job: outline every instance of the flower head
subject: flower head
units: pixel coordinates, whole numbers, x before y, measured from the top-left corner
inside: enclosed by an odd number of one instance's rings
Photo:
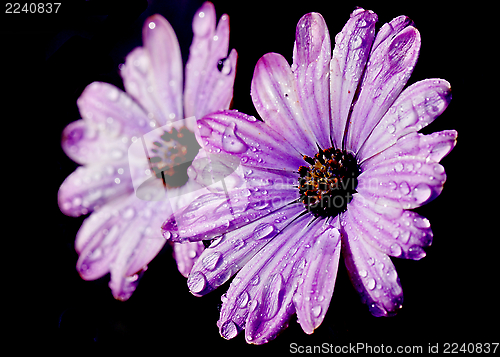
[[[375,34],[376,13],[357,8],[335,40],[335,47],[332,54],[329,32],[323,18],[319,13],[307,13],[297,24],[292,66],[280,54],[268,53],[257,62],[252,82],[251,95],[256,109],[263,121],[236,111],[224,111],[207,116],[198,122],[200,133],[199,144],[208,152],[222,152],[239,161],[239,168],[227,177],[223,192],[216,186],[163,223],[164,237],[173,241],[209,239],[213,241],[196,262],[188,278],[188,288],[197,296],[206,294],[236,275],[223,299],[218,326],[223,337],[231,339],[244,329],[247,342],[261,344],[276,337],[295,312],[303,330],[310,334],[321,324],[330,304],[341,253],[352,283],[374,316],[392,315],[402,306],[403,296],[398,276],[390,257],[421,259],[425,254],[423,249],[431,244],[432,234],[429,221],[412,210],[431,201],[440,194],[446,178],[444,168],[438,163],[455,146],[457,134],[453,129],[426,135],[417,132],[443,112],[451,99],[449,83],[441,79],[427,79],[416,83],[403,90],[416,62],[420,47],[420,34],[406,16],[400,16],[386,24]],[[224,167],[201,160],[194,160],[190,176],[203,184],[207,174],[225,176]]]
[[[183,84],[182,60],[178,41],[170,24],[159,14],[146,19],[143,29],[143,47],[136,48],[128,55],[121,71],[126,93],[107,83],[94,82],[87,87],[77,101],[82,119],[68,125],[63,132],[62,147],[69,157],[81,165],[61,185],[58,196],[60,211],[71,216],[78,216],[95,210],[84,222],[77,235],[75,247],[79,255],[77,269],[84,280],[93,280],[111,272],[110,287],[116,299],[125,300],[130,297],[147,265],[158,253],[165,242],[158,229],[164,217],[180,206],[200,186],[188,178],[186,171],[199,149],[194,137],[195,121],[181,119],[195,116],[199,118],[210,112],[229,108],[232,97],[237,54],[233,49],[228,57],[229,23],[227,14],[222,16],[217,27],[214,5],[207,1],[197,12],[193,21],[193,38]],[[195,259],[204,248],[201,242],[182,245],[174,243],[174,253],[181,273],[187,276]],[[146,151],[146,171],[141,162],[134,162],[130,144],[142,142]],[[146,196],[134,185],[135,179],[147,179],[153,188],[161,188]],[[170,199],[162,199],[165,192],[166,188]]]

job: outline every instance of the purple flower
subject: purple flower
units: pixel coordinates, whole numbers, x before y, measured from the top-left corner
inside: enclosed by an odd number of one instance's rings
[[[376,13],[357,8],[336,38],[332,55],[329,33],[323,18],[319,13],[307,13],[297,24],[292,67],[280,54],[268,53],[257,62],[252,82],[251,95],[256,109],[264,122],[239,112],[225,111],[209,115],[197,122],[200,134],[199,142],[208,153],[225,153],[239,160],[240,168],[227,178],[224,193],[215,188],[169,218],[162,226],[164,237],[173,241],[214,240],[198,259],[188,278],[188,288],[196,296],[205,295],[236,275],[223,299],[218,326],[223,337],[231,339],[244,329],[247,343],[262,344],[277,336],[295,312],[302,329],[310,335],[323,321],[331,300],[341,253],[354,286],[374,316],[392,315],[402,306],[403,296],[398,276],[390,256],[418,260],[425,256],[423,249],[431,244],[432,234],[428,220],[411,210],[429,202],[440,194],[446,178],[444,168],[438,163],[455,146],[457,134],[453,129],[426,135],[417,132],[443,113],[451,98],[449,83],[441,79],[426,79],[403,89],[416,63],[420,46],[420,35],[407,17],[401,16],[384,25],[375,36]],[[224,176],[224,167],[207,163],[200,159],[193,163],[189,176],[203,183],[207,175]]]
[[[214,5],[207,1],[197,12],[193,21],[194,36],[189,55],[183,92],[182,60],[178,41],[170,24],[159,14],[146,19],[143,29],[143,47],[136,48],[127,56],[125,65],[121,69],[126,93],[107,83],[94,82],[86,88],[77,102],[82,119],[68,125],[63,132],[62,146],[67,155],[81,166],[65,179],[59,190],[58,199],[60,209],[65,215],[78,216],[95,210],[84,222],[77,235],[75,247],[79,255],[77,269],[84,280],[98,279],[110,271],[111,279],[109,284],[115,299],[126,300],[130,297],[147,265],[158,253],[165,243],[159,229],[164,217],[185,203],[191,193],[202,187],[187,177],[186,169],[198,152],[199,147],[194,138],[195,120],[182,120],[192,116],[200,118],[207,113],[228,108],[232,99],[237,53],[233,49],[228,57],[229,21],[227,14],[222,16],[217,27]],[[204,250],[202,242],[173,245],[174,253],[180,272],[187,277],[196,257]],[[146,171],[140,162],[134,162],[129,147],[136,141],[140,144],[141,140],[147,146]],[[140,194],[133,184],[135,179],[149,178],[150,188],[160,190]],[[161,199],[167,188],[169,199]]]

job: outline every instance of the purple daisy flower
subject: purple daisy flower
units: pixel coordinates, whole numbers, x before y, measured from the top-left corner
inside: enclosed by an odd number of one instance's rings
[[[148,264],[159,252],[165,241],[158,230],[165,216],[182,206],[192,192],[202,187],[187,177],[186,170],[199,150],[193,132],[196,126],[194,120],[180,120],[189,117],[201,117],[208,113],[229,108],[232,99],[237,53],[233,49],[228,57],[229,19],[227,15],[222,16],[216,29],[215,7],[207,1],[197,12],[193,21],[194,35],[186,68],[186,75],[183,94],[182,60],[178,41],[170,24],[161,15],[153,15],[146,20],[143,29],[143,47],[136,48],[128,55],[121,71],[126,93],[107,83],[94,82],[85,89],[77,102],[82,119],[68,125],[63,132],[62,147],[71,159],[82,165],[63,181],[58,194],[59,207],[65,215],[78,216],[95,210],[84,222],[76,237],[75,248],[79,255],[77,270],[84,280],[98,279],[109,272],[112,276],[109,284],[115,299],[126,300],[131,296]],[[179,271],[186,277],[196,258],[205,249],[201,242],[184,244],[174,244],[173,248]],[[132,143],[142,141],[147,148],[149,161],[144,171],[144,162],[133,162],[130,149]],[[149,188],[161,188],[144,196],[133,183],[138,178],[143,180],[149,176],[153,183]],[[169,199],[162,199],[167,187]]]
[[[200,133],[199,143],[209,153],[224,153],[239,160],[239,169],[229,176],[223,193],[214,188],[169,218],[162,226],[164,238],[174,241],[214,240],[196,262],[188,278],[188,287],[194,295],[201,296],[215,289],[235,275],[223,300],[218,327],[223,338],[233,338],[244,329],[247,343],[262,344],[276,337],[295,312],[303,330],[309,334],[322,323],[331,301],[341,252],[353,284],[374,316],[392,315],[402,306],[403,296],[398,276],[389,256],[418,260],[425,256],[423,249],[431,244],[432,234],[429,221],[412,210],[429,202],[441,193],[446,177],[444,168],[438,163],[456,145],[457,131],[450,130],[424,135],[417,132],[444,112],[451,98],[449,83],[441,79],[426,79],[403,89],[413,70],[420,48],[420,35],[408,17],[400,16],[386,24],[375,34],[376,13],[357,8],[337,37],[332,55],[329,33],[323,17],[317,13],[305,14],[297,24],[292,66],[280,54],[268,53],[257,62],[252,82],[251,95],[256,109],[263,121],[236,111],[224,111],[209,115],[197,122]],[[189,176],[202,183],[209,177],[226,176],[227,169],[220,165],[209,165],[201,158],[193,163]]]

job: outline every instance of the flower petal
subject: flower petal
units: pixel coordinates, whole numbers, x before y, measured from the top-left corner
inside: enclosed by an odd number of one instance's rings
[[[447,81],[440,79],[426,79],[412,85],[403,91],[396,101],[375,128],[357,154],[357,157],[362,160],[382,151],[395,143],[400,137],[419,130],[431,123],[435,119],[444,112],[451,100],[451,92],[450,85]]]
[[[203,242],[199,241],[197,242],[173,243],[174,258],[176,261],[179,272],[185,277],[187,278],[193,267],[195,263],[198,259],[204,250],[204,246]]]
[[[192,293],[197,296],[202,296],[215,289],[224,283],[247,263],[251,259],[271,240],[278,234],[300,214],[304,211],[304,207],[302,203],[299,203],[286,206],[260,219],[246,225],[240,228],[227,233],[216,239],[203,253],[194,265],[190,279],[188,279],[188,285]],[[203,290],[199,290],[202,286],[196,283],[201,279],[207,283],[203,285]]]
[[[352,229],[350,216],[346,216],[342,223],[343,227],[342,232],[342,250],[346,266],[351,280],[354,286],[361,296],[362,302],[367,304],[371,313],[375,316],[385,316],[394,314],[400,308],[403,301],[403,296],[401,287],[397,273],[391,260],[388,256],[369,244]]]
[[[399,208],[408,209],[419,207],[431,201],[441,193],[446,177],[444,168],[438,163],[442,157],[451,151],[455,144],[457,135],[456,131],[451,130],[434,133],[429,135],[413,133],[401,138],[392,146],[379,154],[364,162],[361,166],[362,172],[358,179],[358,185],[356,189],[363,197],[383,206],[387,205]]]
[[[259,59],[256,65],[251,84],[251,94],[254,105],[261,118],[274,130],[282,135],[289,143],[293,143],[297,151],[304,155],[314,156],[316,152],[315,138],[314,134],[305,121],[303,110],[300,104],[295,77],[287,61],[282,55],[275,53],[267,53]]]
[[[297,291],[294,296],[293,299],[297,314],[298,320],[304,332],[311,334],[322,322],[328,309],[333,292],[337,273],[341,247],[341,243],[340,234],[337,228],[331,228],[316,238],[311,248],[305,257],[306,259],[306,265],[302,274]]]
[[[420,34],[414,27],[410,26],[387,38],[371,51],[369,61],[366,67],[365,74],[360,89],[359,97],[354,105],[348,125],[345,148],[352,151],[357,152],[373,129],[397,98],[410,76],[418,57],[420,46]]]
[[[340,33],[335,38],[335,46],[330,64],[330,83],[332,131],[332,137],[333,143],[336,148],[341,148],[347,119],[350,112],[352,102],[363,74],[375,33],[375,24],[377,21],[377,15],[371,11],[367,11],[362,9],[357,9],[352,14],[350,18]]]
[[[351,230],[356,237],[361,237],[371,245],[383,253],[397,257],[417,260],[423,258],[425,255],[423,248],[430,246],[432,242],[433,234],[427,219],[412,211],[384,207],[367,200],[363,200],[363,197],[359,195],[354,195],[347,211],[342,218],[351,225]]]
[[[122,68],[121,72],[127,92],[135,98],[147,112],[149,119],[157,126],[165,125],[168,121],[183,119],[182,102],[182,61],[178,41],[170,24],[161,15],[153,15],[146,20],[143,29],[143,39],[144,47],[139,47],[135,49],[127,56],[125,64]]]
[[[119,196],[133,192],[132,182],[130,176],[129,166],[127,160],[120,160],[101,163],[78,167],[74,172],[69,175],[61,185],[58,194],[58,203],[61,211],[65,214],[71,216],[78,216],[87,213]]]
[[[236,229],[275,211],[286,205],[296,201],[299,197],[299,193],[295,186],[285,181],[279,181],[282,177],[281,175],[255,170],[251,182],[255,177],[257,184],[241,188],[237,187],[225,192],[219,192],[204,194],[195,199],[183,209],[177,212],[164,222],[162,229],[164,237],[169,240],[175,241],[212,239],[224,233]],[[258,182],[269,182],[269,180],[277,182],[271,186],[259,186]]]
[[[233,95],[233,88],[236,70],[237,52],[233,49],[228,57],[229,35],[229,18],[227,14],[222,15],[215,31],[215,24],[216,20],[214,4],[206,1],[198,11],[193,20],[193,41],[190,48],[189,58],[186,67],[186,79],[184,95],[185,117],[193,116],[200,118],[209,113],[219,110],[228,109]]]
[[[302,156],[297,150],[294,142],[289,142],[278,132],[265,123],[259,121],[254,117],[235,111],[223,111],[205,116],[202,120],[198,120],[198,126],[201,138],[198,138],[199,143],[209,154],[227,153],[238,158],[241,165],[252,168],[264,168],[274,170],[282,170],[295,173],[299,167],[304,164]],[[292,130],[287,128],[286,133]]]
[[[90,155],[83,153],[77,156],[78,162],[84,164],[103,160],[102,154],[107,145],[116,144],[111,142],[117,141],[122,144],[125,148],[130,145],[130,141],[133,137],[143,135],[151,130],[151,126],[148,125],[148,118],[140,106],[132,100],[130,96],[114,86],[107,83],[99,82],[93,82],[87,86],[77,101],[78,108],[86,126],[82,137],[81,132],[72,133],[70,132],[63,136],[63,148],[68,147],[69,151],[76,151],[70,147],[78,144],[78,140],[82,140],[87,141],[94,140],[96,145],[102,146],[102,149]],[[66,143],[64,139],[71,139],[71,142]],[[116,157],[111,157],[112,160],[116,160]]]
[[[98,279],[109,271],[111,275],[110,287],[116,299],[127,300],[133,292],[141,274],[147,269],[147,265],[157,254],[166,242],[157,231],[151,228],[159,225],[164,216],[170,214],[170,207],[168,202],[150,202],[139,200],[133,195],[128,195],[111,202],[85,220],[77,235],[75,248],[79,254],[77,269],[83,279],[88,280]]]
[[[296,28],[296,38],[294,46],[292,69],[294,73],[297,85],[297,92],[301,106],[303,110],[305,120],[315,137],[315,141],[324,149],[331,147],[330,134],[330,114],[329,81],[330,76],[329,67],[329,62],[331,58],[331,51],[330,36],[325,22],[322,16],[318,13],[310,13],[303,16],[299,21]]]
[[[316,237],[330,227],[323,224],[325,220],[316,220],[310,215],[306,214],[294,221],[255,255],[241,270],[232,282],[224,299],[218,324],[221,335],[226,339],[232,338],[245,327],[245,335],[248,343],[261,344],[273,339],[285,326],[295,310],[292,299],[297,287],[298,280],[302,273],[306,262],[304,256]]]

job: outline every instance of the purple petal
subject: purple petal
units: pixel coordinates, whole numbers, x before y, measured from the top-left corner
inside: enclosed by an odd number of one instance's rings
[[[258,220],[223,235],[212,243],[210,247],[206,249],[194,265],[191,278],[196,280],[188,279],[188,284],[191,288],[191,292],[197,296],[203,295],[215,289],[224,283],[247,263],[251,259],[271,240],[278,234],[300,214],[304,211],[304,205],[301,203],[286,206]],[[200,287],[195,281],[203,276],[206,283],[201,291],[196,290]]]
[[[304,164],[302,156],[295,147],[295,142],[288,142],[281,134],[289,133],[293,130],[288,129],[279,133],[266,124],[252,117],[236,111],[225,111],[208,115],[198,122],[199,131],[201,136],[198,140],[201,146],[210,154],[227,153],[234,157],[239,159],[240,164],[250,168],[264,168],[272,170],[282,170],[295,173],[299,167]]]
[[[246,328],[245,336],[248,343],[261,344],[273,339],[285,327],[295,310],[292,299],[297,287],[298,280],[302,274],[306,262],[304,256],[316,238],[330,227],[325,225],[323,220],[315,220],[309,215],[304,215],[293,222],[263,248],[242,268],[233,281],[224,299],[218,325],[222,336],[229,339],[234,337],[241,329]]]
[[[229,35],[229,17],[225,14],[221,16],[217,29],[215,31],[215,9],[212,3],[206,1],[196,14],[193,20],[193,31],[194,35],[190,50],[189,59],[186,65],[186,79],[184,95],[185,117],[193,116],[200,118],[209,113],[219,110],[228,109],[233,95],[233,88],[236,70],[237,52],[233,49],[228,57]]]
[[[121,197],[108,204],[85,220],[77,235],[75,248],[79,255],[77,269],[84,280],[90,280],[96,279],[111,271],[110,287],[117,298],[123,299],[127,296],[127,292],[121,290],[131,286],[132,280],[126,278],[134,276],[137,272],[145,270],[145,266],[154,258],[165,242],[157,230],[151,227],[159,226],[163,216],[170,214],[170,207],[168,202],[149,202],[140,200],[132,195]]]
[[[254,105],[257,111],[266,124],[274,130],[282,135],[289,143],[293,143],[297,150],[303,155],[313,156],[316,152],[315,137],[313,132],[308,126],[304,118],[304,114],[301,106],[297,89],[297,85],[294,74],[285,58],[281,55],[276,53],[267,53],[259,59],[256,65],[251,85],[251,94]]]
[[[338,148],[342,147],[343,138],[347,120],[353,99],[362,76],[374,37],[375,31],[375,24],[377,21],[377,15],[370,11],[359,9],[353,13],[341,32],[335,38],[335,46],[332,59],[330,65],[331,74],[330,91],[331,98],[332,138],[334,146]]]
[[[395,143],[399,138],[412,132],[417,131],[431,123],[435,119],[444,112],[451,100],[451,90],[448,82],[441,79],[427,79],[416,83],[404,90],[370,135],[363,146],[357,154],[358,158],[362,160],[382,151]]]
[[[367,304],[371,313],[375,316],[385,316],[394,314],[400,308],[403,301],[403,296],[401,287],[397,273],[393,264],[389,257],[367,243],[363,237],[358,236],[356,231],[352,229],[350,216],[345,216],[342,223],[343,227],[342,234],[342,249],[345,262],[350,278],[354,286],[361,296],[362,302]]]
[[[394,145],[364,162],[361,166],[362,172],[358,179],[357,192],[365,198],[382,206],[391,206],[406,209],[416,208],[434,199],[441,193],[446,177],[444,168],[438,163],[442,157],[451,151],[455,144],[457,135],[456,131],[451,130],[425,135],[413,133],[399,139]]]
[[[297,291],[293,299],[297,313],[298,321],[305,333],[311,334],[322,322],[328,309],[333,292],[337,273],[341,247],[341,243],[340,234],[337,228],[331,228],[316,238],[312,247],[306,255],[306,265],[302,274]],[[334,225],[339,225],[337,221]]]
[[[64,214],[71,216],[78,216],[87,213],[117,197],[130,194],[133,190],[128,163],[125,157],[125,160],[107,162],[78,167],[74,172],[69,175],[61,185],[58,194],[58,203],[61,210]]]
[[[195,263],[198,259],[204,250],[204,243],[200,241],[197,242],[173,243],[174,258],[176,261],[179,272],[185,277],[187,278],[193,267]]]
[[[303,16],[299,21],[296,28],[296,38],[294,46],[294,51],[292,69],[294,73],[297,85],[297,92],[304,115],[304,118],[315,137],[316,142],[324,149],[331,147],[330,136],[330,114],[329,81],[329,62],[331,58],[331,51],[330,36],[325,22],[322,16],[318,13],[310,13]]]
[[[349,222],[351,231],[356,237],[360,237],[383,253],[397,257],[418,260],[425,256],[424,248],[431,245],[433,236],[429,221],[415,212],[398,209],[384,207],[364,199],[359,195],[354,195],[353,199],[350,203],[347,211],[344,216],[344,221]]]
[[[86,124],[86,131],[83,137],[84,140],[97,140],[99,145],[104,146],[113,141],[120,141],[126,147],[130,144],[130,140],[135,136],[139,136],[148,132],[152,129],[148,124],[148,119],[141,107],[131,99],[128,95],[112,85],[101,82],[94,82],[87,86],[77,101],[77,103],[80,113]],[[100,152],[90,157],[86,158],[90,162],[101,161]],[[72,138],[73,143],[78,144],[77,137],[82,138],[75,133],[76,137]],[[63,147],[67,145],[71,151],[71,143],[63,143]],[[113,156],[112,160],[117,160]],[[98,135],[97,139],[94,138]]]
[[[296,201],[299,197],[299,193],[295,186],[295,181],[289,183],[281,175],[264,171],[254,170],[248,181],[252,181],[247,187],[240,188],[236,187],[227,193],[212,193],[201,195],[183,209],[177,212],[164,222],[162,229],[165,238],[174,241],[212,239],[226,232],[236,229],[275,211],[286,205]],[[258,184],[275,181],[273,185],[262,186]],[[258,183],[253,184],[253,179]]]
[[[169,121],[183,119],[182,100],[182,72],[182,61],[178,41],[170,24],[161,15],[153,15],[146,20],[143,29],[143,39],[144,47],[139,47],[135,49],[127,56],[125,64],[122,68],[121,72],[127,92],[135,98],[147,112],[148,118],[157,126],[165,125]]]
[[[354,106],[348,128],[346,139],[345,148],[352,151],[357,152],[371,132],[396,99],[411,75],[419,53],[420,45],[420,33],[412,26],[405,28],[394,36],[390,36],[371,51],[370,57],[360,89],[359,97]]]

